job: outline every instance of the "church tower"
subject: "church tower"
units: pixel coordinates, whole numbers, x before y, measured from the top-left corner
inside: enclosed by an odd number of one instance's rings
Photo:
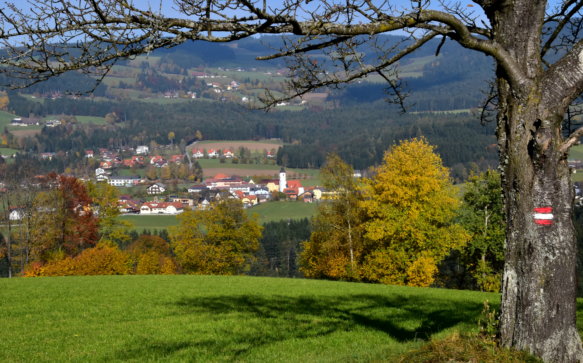
[[[282,167],[279,174],[279,192],[282,192],[282,194],[284,190],[287,186],[286,176],[286,172],[284,168]]]

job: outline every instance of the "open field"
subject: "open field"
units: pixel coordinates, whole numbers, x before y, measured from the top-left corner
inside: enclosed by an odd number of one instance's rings
[[[569,159],[582,160],[583,160],[583,144],[579,145],[576,145],[571,148],[569,154]]]
[[[257,214],[260,223],[262,224],[273,221],[293,219],[311,218],[316,212],[317,204],[298,202],[293,202],[281,201],[279,202],[270,202],[264,203],[246,210],[249,215]],[[178,220],[175,215],[123,215],[118,219],[132,223],[132,225],[129,229],[134,229],[140,231],[147,229],[151,231],[165,229],[172,226],[178,225]]]
[[[266,150],[277,149],[284,144],[279,140],[270,140],[254,141],[250,140],[216,141],[208,140],[197,142],[194,146],[195,148],[210,149],[223,149],[228,148],[232,150],[233,152],[237,152],[240,147],[244,147],[252,151],[262,151]]]
[[[34,126],[22,127],[16,126],[7,127],[10,131],[15,137],[20,138],[30,137],[41,133],[42,129],[42,126]]]
[[[124,215],[119,217],[120,220],[131,222],[133,226],[129,229],[134,229],[140,231],[147,229],[151,231],[165,229],[171,226],[178,225],[178,221],[175,215]]]
[[[246,210],[250,215],[257,214],[259,218],[260,223],[264,223],[281,220],[310,218],[316,214],[317,204],[313,203],[308,203],[288,201],[281,201],[277,202],[272,202],[264,203]]]
[[[8,126],[11,122],[11,121],[17,116],[13,114],[5,111],[0,111],[0,126],[2,129],[6,126]]]
[[[241,165],[241,167],[235,167],[236,164],[221,164],[225,167],[217,167],[207,168],[203,167],[203,178],[210,178],[220,173],[231,176],[234,175],[242,177],[248,177],[256,175],[265,176],[269,178],[272,178],[278,174],[279,168],[270,168],[264,165],[263,169],[259,167],[256,168],[249,165]]]
[[[199,164],[203,169],[203,175],[205,178],[214,176],[220,173],[228,175],[249,176],[264,176],[269,178],[276,177],[282,167],[274,164],[234,164],[229,160],[221,164],[219,159],[198,159]],[[313,186],[321,184],[319,169],[292,169],[287,169],[288,179],[301,179],[304,186]]]
[[[93,116],[76,116],[77,119],[79,123],[89,124],[102,125],[106,124],[105,118],[101,117]]]
[[[424,343],[427,339],[443,337],[456,332],[477,331],[477,322],[484,300],[498,303],[499,295],[477,292],[296,279],[176,275],[172,276],[111,276],[1,279],[0,284],[0,308],[3,328],[0,334],[0,362],[50,362],[159,361],[320,362],[393,361],[401,354]]]
[[[9,148],[0,148],[0,155],[12,155],[16,153],[20,152],[20,150]]]

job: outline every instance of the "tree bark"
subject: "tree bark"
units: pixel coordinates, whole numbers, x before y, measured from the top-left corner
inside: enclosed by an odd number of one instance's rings
[[[507,239],[500,323],[502,344],[517,349],[529,351],[547,361],[574,362],[583,360],[583,350],[576,326],[576,287],[575,278],[576,256],[576,242],[572,220],[573,189],[566,160],[560,151],[560,126],[544,127],[545,118],[528,106],[525,112],[520,112],[521,107],[515,103],[508,105],[506,113],[507,121],[514,124],[523,123],[533,127],[524,127],[522,132],[512,132],[506,136],[513,141],[508,145],[507,159],[503,161],[507,223]],[[534,219],[534,210],[538,207],[552,207],[553,220],[551,225],[538,225]]]
[[[576,241],[572,217],[572,204],[574,193],[565,152],[562,147],[561,125],[568,102],[554,102],[550,100],[548,86],[544,81],[544,69],[540,55],[540,37],[546,1],[536,0],[515,0],[512,6],[499,5],[492,16],[494,36],[519,66],[522,78],[510,83],[502,68],[498,69],[499,112],[497,133],[500,150],[507,224],[505,266],[502,284],[502,297],[500,323],[500,336],[502,345],[530,352],[548,362],[583,362],[583,347],[576,326]],[[552,207],[552,224],[542,225],[535,222],[535,208]]]

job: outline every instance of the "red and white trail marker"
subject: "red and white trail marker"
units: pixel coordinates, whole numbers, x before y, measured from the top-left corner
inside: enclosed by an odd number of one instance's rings
[[[552,207],[537,207],[539,208],[534,208],[534,212],[533,219],[534,217],[534,222],[539,225],[552,225],[554,222],[554,215],[551,213],[553,212]]]

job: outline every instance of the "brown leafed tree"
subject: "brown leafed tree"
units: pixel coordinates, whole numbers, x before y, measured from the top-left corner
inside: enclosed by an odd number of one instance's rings
[[[575,263],[576,249],[572,219],[573,190],[566,160],[569,149],[583,134],[582,128],[565,137],[561,136],[561,123],[570,104],[583,91],[583,42],[580,36],[583,0],[475,0],[462,3],[424,0],[378,1],[363,0],[277,1],[236,0],[215,1],[174,0],[171,12],[161,6],[150,8],[128,0],[39,0],[34,2],[2,2],[0,15],[3,71],[22,78],[24,84],[35,83],[70,70],[107,70],[117,59],[145,53],[157,48],[174,46],[189,40],[203,40],[215,42],[234,41],[258,34],[292,34],[272,57],[290,57],[290,97],[323,86],[333,86],[373,73],[384,76],[392,87],[399,85],[392,76],[394,64],[434,38],[454,41],[466,48],[486,54],[494,60],[497,96],[497,135],[501,158],[507,227],[506,262],[502,285],[501,337],[503,345],[530,351],[548,361],[583,361],[583,349],[575,324]],[[409,34],[407,41],[396,46],[377,42],[376,35],[394,31]],[[538,207],[551,207],[554,218],[549,226],[535,223],[533,211]],[[357,47],[364,41],[379,51],[376,60],[364,57]],[[313,62],[308,54],[315,51],[327,53],[329,62]]]

